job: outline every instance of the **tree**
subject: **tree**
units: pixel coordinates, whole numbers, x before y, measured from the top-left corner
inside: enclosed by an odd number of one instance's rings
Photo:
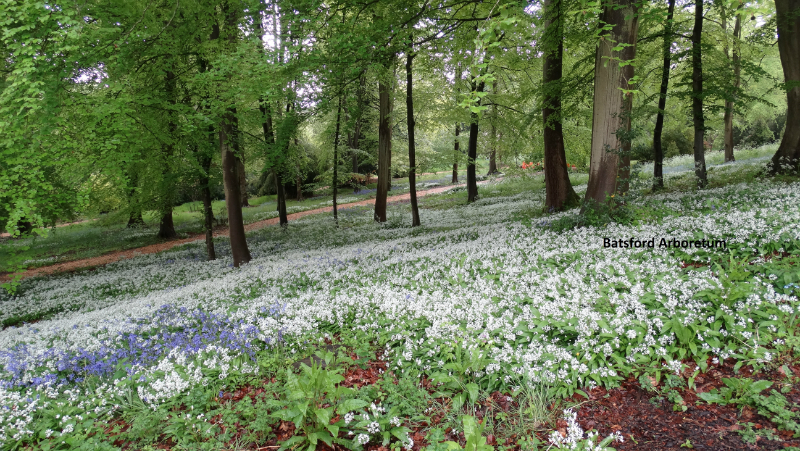
[[[415,143],[415,124],[413,102],[413,77],[412,66],[415,55],[413,51],[413,47],[410,47],[406,55],[406,96],[407,118],[408,140],[409,164],[409,178],[410,200],[412,212],[412,227],[419,226],[420,222],[418,207],[417,203],[416,180]]]
[[[743,1],[739,0],[739,3],[735,11],[735,21],[732,38],[733,40],[733,54],[731,59],[727,42],[727,35],[724,51],[726,57],[730,59],[733,67],[734,79],[734,98],[726,99],[725,103],[724,122],[724,154],[725,162],[735,161],[734,153],[733,130],[733,117],[736,91],[739,90],[741,79],[741,72],[740,57],[741,47],[740,43],[741,35],[741,19],[742,15]],[[723,31],[727,33],[727,12],[723,6],[723,14],[722,21]]]
[[[631,142],[629,137],[631,121],[630,114],[632,102],[631,83],[634,73],[634,68],[630,63],[635,57],[638,27],[638,10],[633,0],[617,0],[605,4],[600,17],[603,32],[595,56],[595,79],[589,180],[585,200],[600,204],[608,203],[613,196],[626,193],[630,162],[629,154]]]
[[[675,0],[668,0],[668,10],[664,30],[662,50],[663,63],[657,116],[653,136],[654,171],[653,176],[653,189],[663,188],[663,164],[664,154],[662,144],[662,136],[667,94],[669,82],[671,59],[672,55],[671,48],[673,41],[673,20],[675,5]]]
[[[697,186],[703,189],[707,184],[707,174],[705,162],[705,118],[703,110],[703,81],[702,48],[703,8],[703,0],[695,0],[695,14],[692,38],[692,113],[694,129],[694,138],[693,145],[695,169],[695,174],[697,181]]]
[[[543,121],[545,188],[546,192],[545,209],[549,211],[558,211],[575,205],[579,202],[579,198],[573,189],[569,179],[564,143],[561,114],[561,107],[563,44],[563,15],[562,8],[563,0],[545,0],[544,6],[545,26],[543,41],[543,87],[544,93],[542,115]]]
[[[390,163],[391,165],[391,136],[392,132],[390,122],[390,116],[392,112],[392,101],[394,86],[394,76],[389,74],[390,65],[394,64],[393,56],[391,62],[384,67],[385,73],[380,77],[378,89],[379,93],[379,120],[378,133],[379,137],[378,154],[378,182],[375,205],[374,218],[376,222],[386,222],[387,218],[387,200],[391,176]]]
[[[221,122],[218,128],[226,206],[228,214],[229,228],[229,235],[234,267],[238,267],[242,264],[250,262],[251,256],[247,245],[243,222],[239,174],[239,159],[237,155],[240,150],[240,139],[238,135],[238,120],[236,106],[229,103],[221,117]],[[231,47],[236,44],[238,31],[238,23],[236,11],[231,4],[226,3],[224,8],[225,20],[225,31],[228,43]],[[218,34],[211,39],[218,39]]]
[[[790,172],[796,170],[800,161],[800,0],[775,0],[777,17],[778,45],[781,63],[783,69],[788,108],[784,133],[778,149],[772,159],[770,172],[773,174]]]

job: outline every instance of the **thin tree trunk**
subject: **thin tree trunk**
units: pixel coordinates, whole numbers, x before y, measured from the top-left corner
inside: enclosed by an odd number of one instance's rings
[[[359,169],[357,149],[359,149],[360,138],[362,131],[363,104],[365,92],[366,80],[366,73],[363,73],[359,80],[359,86],[357,90],[357,114],[352,134],[352,140],[350,143],[350,148],[353,149],[352,154],[352,172],[355,174],[359,173]],[[357,185],[354,192],[360,191]]]
[[[456,123],[455,129],[454,152],[453,168],[452,173],[452,178],[451,183],[454,184],[458,183],[458,156],[460,152],[459,148],[460,146],[459,140],[460,130],[460,124]]]
[[[736,9],[736,15],[733,33],[733,51],[732,62],[734,74],[734,99],[740,86],[740,76],[741,72],[740,63],[740,47],[741,25],[741,16],[740,11],[744,5],[741,2]],[[725,101],[724,124],[724,152],[725,162],[730,162],[735,161],[734,153],[733,134],[733,118],[735,99]],[[728,48],[726,43],[725,51],[726,57],[730,57]],[[726,28],[726,17],[723,15],[723,28]]]
[[[621,66],[619,62],[628,62],[634,59],[638,28],[638,11],[633,0],[620,0],[613,4],[607,4],[601,15],[601,24],[607,24],[612,26],[598,46],[595,61],[595,79],[590,168],[588,185],[585,200],[600,204],[608,203],[612,196],[626,192],[630,161],[629,156],[631,143],[628,135],[630,130],[630,110],[632,103],[632,95],[627,95],[621,90],[632,89],[627,82],[634,76],[632,64]],[[618,52],[612,48],[623,44],[627,45]]]
[[[545,0],[544,9],[545,18],[543,74],[543,81],[545,93],[543,101],[544,168],[546,193],[545,211],[559,211],[577,205],[580,199],[572,187],[568,173],[564,143],[561,115],[561,107],[563,63],[563,25],[562,0]]]
[[[201,188],[201,193],[203,205],[204,221],[205,240],[207,251],[208,261],[216,259],[215,249],[213,239],[213,215],[211,194],[210,185],[210,174],[212,159],[210,154],[204,154],[200,158],[202,173],[199,181]],[[209,137],[214,136],[214,129],[212,125],[209,129]]]
[[[170,187],[162,193],[161,218],[160,216],[158,237],[164,239],[172,239],[177,237],[174,225],[172,212],[174,200],[173,187]],[[172,116],[173,112],[169,112],[168,127],[169,134],[167,143],[163,146],[163,153],[166,160],[164,167],[164,176],[169,178],[172,157],[174,153],[174,141],[177,137],[177,125]],[[171,71],[167,71],[166,76],[166,94],[168,98],[168,102],[173,105],[177,102],[176,96],[177,84],[176,75]]]
[[[704,155],[705,153],[704,141],[705,131],[705,120],[703,110],[703,84],[702,51],[701,47],[702,37],[703,13],[703,0],[695,0],[695,15],[694,28],[692,36],[692,113],[694,129],[694,140],[693,147],[694,153],[695,173],[698,187],[703,189],[707,184],[707,174]]]
[[[273,170],[276,186],[277,210],[279,214],[279,221],[281,226],[285,228],[288,224],[288,218],[286,206],[286,198],[285,187],[283,182],[280,177],[280,175],[277,171]]]
[[[662,74],[658,110],[654,132],[653,151],[654,149],[654,172],[653,189],[658,189],[663,188],[663,163],[664,155],[662,141],[662,136],[664,121],[666,101],[669,81],[671,60],[671,47],[673,40],[673,34],[672,29],[675,4],[675,0],[668,0],[668,11],[667,18],[664,28],[664,34],[662,50],[663,63],[662,68]]]
[[[775,0],[777,16],[778,45],[787,91],[787,99],[788,105],[786,122],[783,136],[779,148],[773,157],[770,172],[774,174],[791,172],[796,170],[800,159],[800,0]]]
[[[259,107],[263,117],[262,128],[265,142],[270,150],[275,151],[274,147],[276,142],[273,129],[272,120],[272,111],[268,100],[261,98]],[[288,223],[288,217],[286,209],[285,197],[285,193],[279,172],[276,165],[271,168],[276,186],[276,198],[277,204],[276,209],[279,214],[279,223],[284,228]]]
[[[479,134],[478,116],[476,112],[471,112],[470,116],[471,120],[470,127],[468,145],[467,180],[467,190],[468,198],[467,202],[471,203],[476,201],[478,196],[476,168],[478,132]],[[472,83],[473,90],[479,93],[483,93],[486,83],[482,81],[476,85]],[[480,99],[477,104],[480,105]]]
[[[339,163],[338,158],[338,149],[340,130],[341,108],[342,98],[339,94],[338,102],[335,133],[334,140],[333,167],[333,179],[332,183],[333,193],[333,213],[334,219],[338,226],[338,209],[337,205],[338,183],[338,167]]]
[[[304,201],[302,193],[303,185],[302,181],[303,181],[302,177],[299,175],[297,175],[295,180],[296,190],[296,200],[299,202]]]
[[[489,160],[489,168],[487,174],[488,175],[494,174],[498,172],[496,159],[498,140],[496,122],[498,118],[498,114],[496,101],[496,97],[498,93],[498,89],[496,80],[492,82],[492,91],[495,96],[495,100],[492,105],[492,120],[490,125],[491,141],[491,148]]]
[[[390,167],[391,147],[391,127],[390,123],[391,103],[391,84],[382,78],[379,82],[379,122],[378,133],[379,137],[378,150],[378,183],[375,203],[374,220],[378,222],[386,222],[387,218],[387,200],[389,188],[389,183],[391,175]]]
[[[415,122],[413,108],[413,77],[412,68],[414,55],[413,50],[409,49],[406,62],[406,83],[407,91],[406,96],[407,118],[409,162],[410,169],[409,171],[410,201],[412,213],[412,227],[421,226],[418,208],[416,185],[415,141]]]

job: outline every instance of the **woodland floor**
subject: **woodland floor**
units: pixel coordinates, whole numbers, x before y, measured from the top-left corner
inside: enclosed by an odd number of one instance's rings
[[[111,252],[97,257],[69,261],[30,269],[20,273],[21,279],[37,276],[75,271],[81,269],[105,265],[122,259],[131,258],[137,255],[151,254],[161,252],[177,246],[204,239],[205,234],[196,234],[186,238],[170,240],[155,244],[137,248]],[[332,212],[333,207],[323,207],[291,214],[287,216],[290,221],[310,215]],[[251,223],[245,225],[245,231],[248,232],[279,223],[280,218],[276,217]],[[457,184],[416,191],[418,197],[441,193],[464,184]],[[388,196],[387,201],[391,203],[402,203],[410,200],[410,193]],[[339,204],[340,207],[374,206],[375,198],[355,202],[344,204]],[[228,228],[223,226],[214,229],[214,237],[228,236]],[[12,273],[0,273],[0,282],[5,282],[12,279]],[[485,182],[478,182],[479,185]]]

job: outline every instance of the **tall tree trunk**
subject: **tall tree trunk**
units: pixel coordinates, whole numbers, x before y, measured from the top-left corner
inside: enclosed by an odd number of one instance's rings
[[[421,225],[420,220],[417,201],[416,180],[415,145],[415,122],[413,108],[413,76],[412,69],[414,54],[412,49],[408,50],[406,64],[406,83],[407,91],[406,96],[407,118],[408,138],[409,164],[410,168],[409,173],[409,185],[410,201],[412,213],[412,228]]]
[[[251,258],[246,239],[243,221],[239,176],[239,161],[236,155],[238,139],[235,135],[235,124],[237,120],[235,107],[229,107],[224,114],[219,129],[219,135],[225,196],[229,225],[229,234],[234,266],[238,267],[243,263],[248,263]]]
[[[458,158],[460,151],[459,149],[460,145],[459,141],[460,129],[460,123],[456,123],[455,130],[454,150],[454,154],[452,174],[452,178],[451,183],[455,184],[458,183]]]
[[[775,0],[777,16],[778,45],[787,91],[787,99],[788,107],[784,133],[779,147],[772,159],[771,173],[784,173],[796,170],[800,159],[800,0]]]
[[[161,206],[158,237],[165,239],[172,239],[178,237],[174,227],[173,217],[174,189],[170,186],[169,188],[163,187]],[[169,168],[173,165],[171,161],[174,152],[174,143],[177,133],[177,125],[172,117],[173,113],[169,111],[168,128],[169,134],[167,143],[163,146],[163,152],[165,159],[164,172],[164,176],[171,180]],[[167,71],[165,89],[168,101],[172,105],[176,104],[177,77],[172,71]]]
[[[382,78],[379,82],[379,122],[378,133],[379,137],[378,150],[378,183],[375,203],[374,220],[378,222],[386,222],[387,218],[387,200],[391,175],[390,167],[391,157],[391,127],[390,123],[392,83]]]
[[[200,157],[200,161],[202,172],[199,181],[201,189],[201,193],[203,206],[205,239],[208,261],[216,260],[215,248],[213,240],[213,220],[214,222],[210,185],[210,174],[212,159],[211,155],[204,152]],[[209,126],[209,138],[213,137],[215,133],[213,126]]]
[[[357,108],[355,122],[350,143],[350,147],[352,150],[352,172],[355,174],[359,173],[358,154],[360,139],[362,132],[362,126],[363,106],[366,83],[366,74],[364,71],[359,80],[359,86],[356,92],[357,94]],[[356,186],[353,192],[358,192],[360,187]]]
[[[562,0],[545,0],[544,6],[545,22],[544,40],[543,81],[545,93],[543,103],[544,166],[546,195],[545,204],[545,211],[558,211],[578,204],[579,198],[572,187],[568,172],[565,152],[561,114],[562,79],[563,69],[563,23]]]
[[[744,5],[740,2],[736,10],[735,24],[733,32],[733,50],[732,63],[734,75],[734,99],[726,100],[725,104],[724,119],[724,154],[725,162],[730,162],[735,161],[734,153],[733,134],[733,118],[735,98],[738,92],[740,84],[740,76],[741,72],[740,65],[740,46],[741,24],[741,16],[740,11]],[[727,28],[727,17],[723,13],[723,29]],[[726,57],[730,58],[729,50],[726,43],[725,50]]]
[[[667,18],[664,28],[664,35],[662,49],[662,55],[663,59],[661,85],[658,106],[658,110],[654,132],[653,151],[654,149],[654,172],[653,189],[658,189],[663,188],[663,163],[664,155],[662,141],[662,136],[668,87],[669,82],[671,59],[671,46],[673,42],[673,20],[675,4],[675,0],[668,0],[668,11]]]
[[[476,202],[478,195],[476,169],[478,135],[479,131],[478,116],[476,112],[471,112],[470,116],[471,120],[470,127],[468,145],[467,180],[467,190],[468,198],[467,203]],[[472,89],[479,93],[483,93],[486,83],[482,81],[476,85],[473,80]],[[480,99],[477,104],[480,105]]]
[[[458,165],[460,149],[459,134],[460,136],[460,122],[457,122],[455,126],[454,156],[453,163],[453,170],[451,183],[455,184],[458,183]],[[458,102],[459,84],[462,78],[462,72],[461,63],[459,62],[456,66],[456,77],[454,81],[454,89],[456,93],[456,102]]]
[[[268,99],[261,98],[259,107],[263,117],[262,122],[262,128],[265,142],[269,149],[274,152],[276,151],[275,146],[276,142],[272,122],[272,111]],[[283,184],[281,180],[280,173],[277,169],[278,163],[271,168],[276,186],[276,198],[277,204],[276,209],[279,215],[279,223],[284,228],[288,223],[288,217],[286,209],[285,196],[285,192]]]
[[[707,185],[707,174],[705,162],[705,149],[704,145],[705,127],[705,120],[703,110],[703,84],[702,51],[703,0],[695,0],[695,14],[694,27],[692,37],[692,113],[694,129],[694,140],[693,147],[694,153],[695,173],[698,187],[702,188]]]
[[[238,127],[238,120],[235,106],[229,105],[226,109],[221,119],[221,123],[218,128],[226,206],[227,206],[229,235],[234,267],[238,267],[242,264],[250,262],[251,256],[247,244],[243,221],[239,175],[239,161],[237,156],[240,139],[236,134]],[[236,43],[238,31],[236,9],[226,2],[224,6],[225,24],[228,39],[228,43],[231,47]]]
[[[342,97],[340,93],[338,100],[338,103],[336,119],[336,124],[334,140],[333,167],[333,178],[332,182],[333,194],[333,213],[334,219],[338,226],[338,208],[337,204],[338,184],[338,167],[339,163],[338,152],[338,148],[340,131],[341,109]]]
[[[286,206],[286,198],[285,187],[283,182],[280,176],[280,173],[273,169],[274,179],[275,177],[276,188],[277,210],[279,214],[279,222],[281,226],[285,228],[288,224],[288,216]]]
[[[627,82],[634,76],[633,65],[620,66],[620,62],[628,62],[634,59],[638,28],[638,11],[633,0],[619,0],[614,4],[610,3],[605,6],[601,16],[601,24],[607,24],[612,26],[600,43],[596,51],[591,154],[588,185],[585,199],[600,204],[607,203],[612,196],[626,192],[630,163],[629,155],[631,142],[629,137],[632,96],[625,94],[622,90],[631,88]],[[626,44],[622,50],[616,52],[613,47]]]
[[[238,159],[238,169],[239,179],[241,198],[241,203],[242,207],[250,207],[249,202],[247,188],[246,175],[244,161],[244,154],[242,153]]]

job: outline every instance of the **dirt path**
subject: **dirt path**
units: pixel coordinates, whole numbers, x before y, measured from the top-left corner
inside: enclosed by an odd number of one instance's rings
[[[204,239],[205,234],[197,234],[183,239],[179,239],[128,250],[117,251],[96,257],[59,263],[52,265],[27,270],[21,274],[22,278],[73,271],[82,268],[100,266],[126,258],[131,258],[135,256],[160,252],[174,247]],[[244,225],[245,231],[249,232],[279,223],[280,218],[276,217]],[[332,206],[309,210],[287,215],[290,221],[314,214],[332,212]],[[464,184],[458,184],[434,188],[417,192],[418,197],[440,193]],[[361,201],[339,205],[340,208],[347,207],[374,205],[375,198]],[[410,194],[406,193],[388,197],[387,201],[391,203],[410,200]],[[213,233],[215,237],[228,235],[228,228],[220,228]],[[12,279],[10,274],[0,275],[0,283]],[[482,184],[486,182],[478,182]]]

